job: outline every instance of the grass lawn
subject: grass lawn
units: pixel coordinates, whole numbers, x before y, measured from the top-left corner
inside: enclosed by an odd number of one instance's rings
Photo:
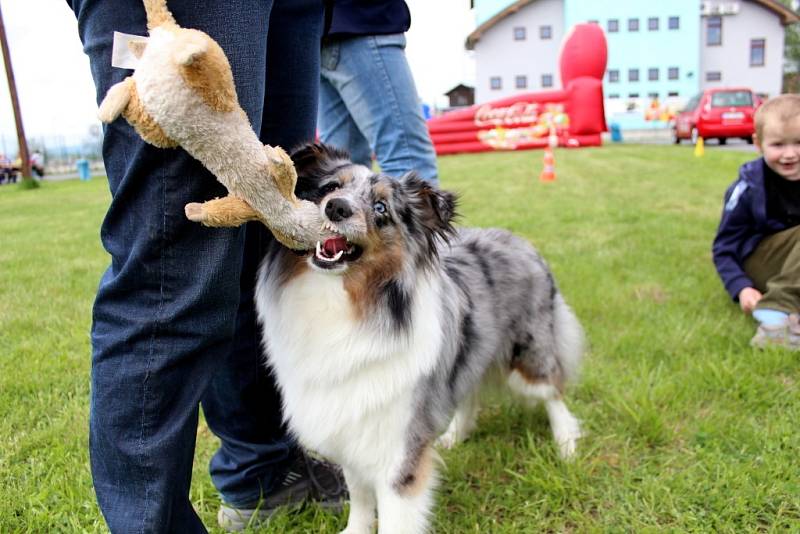
[[[755,327],[726,296],[711,263],[710,244],[717,225],[725,187],[735,178],[738,166],[754,154],[709,149],[703,159],[693,158],[691,147],[613,146],[556,153],[558,181],[540,184],[541,152],[501,153],[440,158],[443,185],[460,193],[463,224],[506,227],[530,239],[549,261],[564,294],[586,328],[591,347],[580,383],[572,388],[569,404],[587,430],[574,463],[559,462],[543,410],[529,412],[499,397],[483,408],[479,429],[467,443],[443,454],[446,464],[436,509],[435,530],[441,533],[626,532],[800,532],[800,355],[778,350],[756,352],[747,345]],[[109,198],[105,180],[96,178],[89,182],[44,183],[37,191],[0,187],[0,504],[0,532],[92,532],[106,529],[95,503],[88,466],[87,441],[90,312],[95,287],[108,260],[99,243],[99,226]],[[214,527],[218,499],[205,468],[217,439],[201,424],[191,497],[206,524]],[[337,532],[345,519],[309,506],[299,512],[278,514],[266,532]]]

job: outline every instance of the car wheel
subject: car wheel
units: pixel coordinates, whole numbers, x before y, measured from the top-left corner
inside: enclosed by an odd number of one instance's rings
[[[750,137],[747,137],[743,138],[747,143],[752,145],[754,142],[754,141],[751,135]]]
[[[691,143],[695,145],[698,141],[699,137],[699,132],[697,128],[693,127],[691,131],[691,137],[690,135]]]
[[[675,130],[673,130],[673,143],[677,145],[681,143],[681,139],[678,135],[677,131]]]
[[[727,138],[719,138],[719,145],[726,145],[727,141]]]

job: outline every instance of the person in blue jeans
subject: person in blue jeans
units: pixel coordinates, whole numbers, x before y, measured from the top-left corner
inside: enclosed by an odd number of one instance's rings
[[[323,39],[320,90],[319,125],[321,141],[347,150],[355,163],[371,166],[374,152],[382,172],[396,177],[413,170],[425,179],[438,186],[438,175],[435,152],[422,113],[421,105],[405,54],[406,39],[404,34],[410,26],[410,13],[404,0],[335,0],[330,17],[330,25]]]
[[[101,242],[111,257],[111,265],[102,276],[93,309],[89,448],[93,481],[99,505],[111,532],[206,532],[189,499],[189,493],[200,402],[210,428],[222,441],[210,464],[211,476],[225,503],[217,516],[223,528],[237,529],[250,519],[257,504],[266,513],[276,506],[312,497],[338,503],[342,489],[330,468],[312,461],[298,451],[282,424],[278,391],[263,362],[253,303],[255,272],[272,235],[259,223],[233,229],[209,229],[185,219],[184,204],[225,195],[225,190],[203,166],[181,149],[160,149],[146,144],[122,118],[105,128],[103,153],[112,199],[101,228]],[[196,0],[169,0],[168,5],[180,25],[205,31],[221,45],[230,62],[241,106],[263,142],[288,148],[315,137],[319,75],[319,46],[323,25],[322,0],[235,0],[213,3]],[[142,0],[67,0],[77,16],[80,37],[89,60],[99,102],[113,84],[130,75],[132,71],[111,67],[113,32],[146,35],[146,23]]]

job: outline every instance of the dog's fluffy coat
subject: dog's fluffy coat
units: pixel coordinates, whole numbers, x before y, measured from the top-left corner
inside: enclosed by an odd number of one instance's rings
[[[258,276],[256,302],[270,365],[283,395],[284,417],[301,444],[342,465],[352,499],[347,534],[371,533],[377,507],[380,533],[425,532],[435,483],[434,441],[450,446],[465,438],[476,422],[478,390],[492,369],[500,370],[511,389],[530,401],[544,401],[561,455],[572,455],[580,430],[561,398],[565,382],[576,374],[583,349],[583,330],[561,296],[544,261],[528,243],[502,230],[453,229],[451,223],[456,201],[451,194],[432,187],[411,174],[397,180],[372,173],[369,169],[353,164],[344,153],[322,145],[309,145],[292,154],[298,173],[297,196],[317,202],[333,230],[343,237],[319,244],[316,251],[300,254],[276,245],[268,252]]]

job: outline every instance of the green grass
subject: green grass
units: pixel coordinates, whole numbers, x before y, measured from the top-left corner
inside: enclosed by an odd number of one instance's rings
[[[478,433],[457,449],[443,453],[446,464],[436,509],[435,530],[442,533],[599,532],[800,532],[800,397],[798,390],[800,355],[780,350],[757,352],[747,346],[755,326],[727,298],[711,264],[710,245],[718,221],[724,189],[750,154],[712,150],[698,160],[687,147],[615,146],[557,152],[558,181],[540,184],[541,152],[465,155],[439,159],[443,184],[460,193],[463,224],[506,227],[532,240],[550,262],[562,290],[586,327],[591,347],[580,383],[571,389],[569,403],[588,431],[574,463],[558,461],[543,411],[527,411],[498,397],[483,408]],[[37,191],[0,187],[0,514],[0,532],[92,532],[106,529],[94,501],[86,449],[90,313],[94,290],[107,261],[99,241],[99,226],[109,198],[104,180],[46,183]],[[214,527],[218,499],[205,468],[217,441],[204,425],[200,425],[191,498],[206,524]],[[337,532],[345,519],[309,506],[300,512],[278,514],[267,532]]]

